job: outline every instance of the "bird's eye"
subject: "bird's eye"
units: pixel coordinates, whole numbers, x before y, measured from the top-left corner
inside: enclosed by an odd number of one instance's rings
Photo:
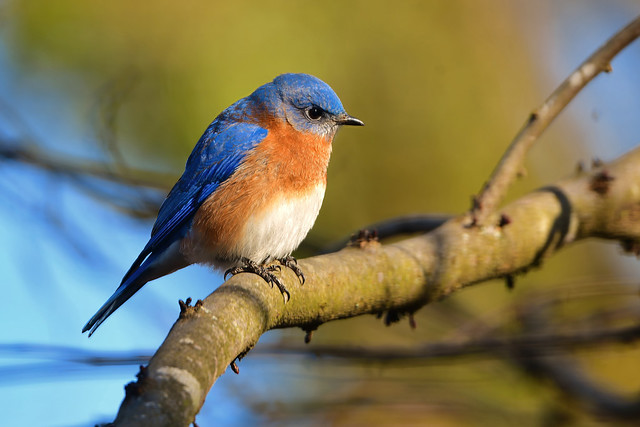
[[[312,106],[314,107],[307,108],[305,111],[306,116],[310,119],[316,121],[320,119],[323,115],[323,111],[320,107]]]

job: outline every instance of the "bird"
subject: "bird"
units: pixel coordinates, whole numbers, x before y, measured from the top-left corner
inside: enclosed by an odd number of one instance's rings
[[[330,86],[315,76],[301,73],[289,73],[277,76],[274,80],[259,87],[248,96],[237,101],[220,113],[205,130],[187,160],[184,172],[162,203],[149,240],[124,276],[119,286],[83,328],[82,333],[89,331],[89,337],[116,310],[148,282],[193,264],[203,264],[225,272],[224,277],[244,272],[257,274],[272,286],[277,285],[286,303],[290,298],[289,292],[275,273],[283,267],[290,268],[304,284],[304,274],[291,254],[299,245],[312,227],[319,213],[326,189],[327,170],[335,134],[342,125],[363,126],[363,122],[347,113],[339,98]]]

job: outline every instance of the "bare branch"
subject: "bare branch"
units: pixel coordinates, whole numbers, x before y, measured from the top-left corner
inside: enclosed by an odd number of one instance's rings
[[[572,358],[561,354],[550,355],[544,349],[533,346],[515,347],[510,361],[536,380],[549,382],[554,386],[566,397],[582,405],[587,410],[601,417],[620,420],[633,420],[637,421],[640,416],[640,399],[637,395],[631,396],[624,396],[607,389],[606,385],[600,384],[589,378]],[[521,313],[521,323],[527,333],[535,334],[547,325],[546,317],[542,316],[539,310],[529,309]],[[621,328],[621,342],[626,343],[636,339],[640,330],[639,324],[631,327]]]
[[[47,155],[42,151],[31,148],[24,148],[21,144],[0,140],[0,159],[23,162],[51,172],[69,176],[90,176],[112,182],[119,183],[135,187],[143,187],[167,191],[170,187],[170,182],[175,180],[175,176],[149,171],[133,170],[126,176],[114,173],[108,164],[84,160],[71,160]]]
[[[494,211],[503,199],[510,185],[521,170],[527,153],[537,139],[548,126],[580,91],[594,78],[603,71],[608,72],[612,70],[610,62],[618,53],[637,38],[640,34],[640,17],[637,18],[616,34],[570,74],[542,105],[531,114],[521,130],[513,140],[479,195],[474,200],[474,205],[472,209],[472,220],[474,224],[483,224],[488,215]]]
[[[403,235],[429,232],[440,226],[453,217],[453,215],[420,214],[418,215],[406,215],[393,218],[368,225],[361,229],[375,231],[380,240]],[[325,254],[338,251],[344,247],[349,243],[349,239],[344,239],[316,250],[318,254]],[[305,247],[310,247],[309,242],[305,242]]]
[[[276,346],[260,348],[259,354],[288,354],[307,355],[316,357],[321,356],[354,360],[375,362],[386,361],[419,364],[429,363],[434,360],[445,358],[474,356],[479,355],[493,356],[498,355],[509,355],[514,352],[535,351],[539,354],[547,355],[553,352],[565,351],[569,349],[586,348],[612,343],[622,343],[626,344],[640,340],[640,324],[627,327],[609,328],[591,331],[577,331],[566,333],[523,334],[511,337],[485,337],[468,341],[458,342],[439,342],[427,344],[413,348],[399,347],[363,347],[331,346],[327,345],[310,348],[306,346]]]
[[[347,248],[337,253],[301,260],[300,265],[307,277],[306,285],[300,286],[292,272],[284,271],[282,277],[291,293],[291,301],[284,306],[279,295],[253,275],[241,274],[233,277],[207,298],[199,308],[193,308],[178,320],[131,392],[126,395],[115,424],[134,425],[183,425],[193,420],[213,383],[236,357],[244,355],[266,330],[294,326],[309,330],[331,320],[386,311],[410,313],[430,302],[436,301],[466,286],[490,279],[519,273],[540,265],[545,258],[567,244],[590,237],[640,241],[640,193],[634,190],[640,183],[640,147],[614,162],[589,173],[583,173],[530,194],[505,207],[502,212],[489,215],[485,227],[467,227],[463,217],[452,219],[429,234],[388,245],[373,242],[361,249]],[[593,185],[605,173],[611,178],[605,190],[594,190]]]
[[[600,416],[624,420],[633,420],[637,421],[640,416],[640,399],[622,396],[604,388],[602,384],[597,384],[586,376],[577,366],[575,362],[567,358],[559,356],[550,356],[542,355],[534,349],[529,349],[514,360],[515,364],[523,368],[530,376],[539,381],[544,380],[551,382],[567,397],[584,405],[586,409]]]

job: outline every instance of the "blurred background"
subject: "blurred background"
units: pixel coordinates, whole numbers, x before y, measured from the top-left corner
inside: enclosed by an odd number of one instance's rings
[[[127,384],[163,340],[178,314],[177,299],[204,298],[223,281],[219,274],[195,265],[145,286],[89,339],[79,332],[86,321],[110,295],[147,240],[158,208],[204,129],[221,110],[283,72],[306,72],[320,77],[334,88],[350,113],[366,122],[365,128],[345,128],[336,136],[323,209],[299,256],[305,256],[373,222],[409,213],[463,213],[528,115],[589,54],[640,13],[640,2],[629,0],[452,1],[250,2],[191,1],[172,2],[0,0],[0,284],[4,295],[0,317],[0,391],[3,425],[82,426],[113,420]],[[228,372],[215,385],[197,419],[199,426],[264,424],[283,425],[594,425],[624,422],[620,416],[568,387],[543,368],[507,352],[486,350],[473,355],[426,358],[418,361],[321,357],[286,352],[288,346],[301,344],[305,333],[299,330],[270,331],[241,363],[239,377]],[[511,292],[499,280],[465,289],[444,301],[426,306],[415,315],[416,330],[404,319],[388,328],[373,315],[320,326],[308,348],[330,345],[414,348],[431,343],[456,343],[529,333],[580,333],[635,324],[640,317],[637,259],[624,255],[617,245],[600,241],[575,244],[521,278]],[[511,190],[511,198],[573,173],[581,160],[588,167],[594,157],[609,161],[637,145],[640,127],[640,42],[634,43],[613,61],[613,73],[600,76],[585,89],[544,135],[527,159],[528,175]],[[555,348],[551,357],[610,398],[626,402],[640,390],[639,345],[613,343],[582,348]]]

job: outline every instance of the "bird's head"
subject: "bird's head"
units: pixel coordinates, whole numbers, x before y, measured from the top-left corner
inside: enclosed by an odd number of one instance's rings
[[[365,125],[362,121],[347,114],[340,100],[331,87],[316,77],[306,74],[284,74],[277,77],[271,82],[258,89],[252,96],[256,100],[274,116],[285,120],[298,131],[313,133],[331,139],[340,125],[355,125],[360,126]]]

